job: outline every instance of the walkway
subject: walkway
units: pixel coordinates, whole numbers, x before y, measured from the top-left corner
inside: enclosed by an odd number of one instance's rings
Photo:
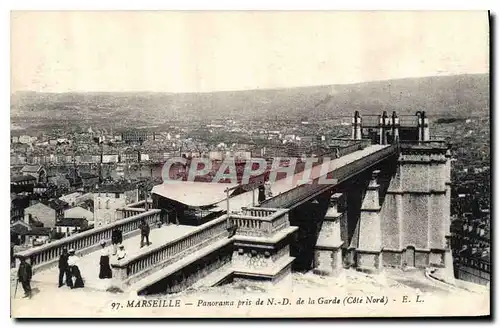
[[[100,250],[86,255],[80,258],[80,269],[85,282],[85,287],[98,290],[106,290],[110,285],[111,279],[98,279],[99,269],[99,262],[101,253]],[[150,247],[166,243],[190,232],[197,227],[193,226],[177,225],[167,225],[160,228],[155,228],[151,230],[149,239],[151,243]],[[34,282],[57,285],[59,272],[58,266],[36,273],[33,277]],[[123,244],[127,253],[127,257],[134,257],[148,251],[149,247],[140,248],[140,235],[123,240]],[[106,249],[111,252],[113,247],[109,246]]]
[[[305,174],[308,174],[309,181],[319,178],[325,172],[329,172],[349,164],[357,160],[368,156],[384,148],[388,147],[388,145],[372,145],[363,149],[329,161],[325,161],[323,164],[315,166],[311,169],[295,174],[291,182],[287,179],[278,180],[271,184],[271,190],[274,196],[286,192],[295,188],[303,183],[302,181]],[[230,205],[230,211],[238,212],[243,207],[248,207],[253,206],[252,190],[230,198],[229,207]],[[226,210],[227,206],[226,200],[225,200],[217,204],[217,210]],[[258,191],[254,189],[255,197],[254,199],[257,203],[258,195]]]

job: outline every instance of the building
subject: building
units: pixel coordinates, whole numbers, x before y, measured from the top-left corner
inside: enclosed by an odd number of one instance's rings
[[[44,203],[53,209],[54,209],[56,217],[56,221],[60,220],[60,219],[64,218],[64,213],[65,209],[69,208],[69,204],[66,202],[62,200],[58,199],[52,199],[47,202]]]
[[[21,135],[20,137],[19,135],[18,142],[23,144],[27,144],[32,142],[32,138],[30,136],[26,135]]]
[[[105,184],[99,187],[99,188],[94,194],[94,223],[96,227],[103,225],[109,224],[116,221],[116,209],[124,207],[128,204],[138,202],[138,188],[136,184],[124,182],[117,182],[119,183]]]
[[[65,178],[69,181],[70,187],[75,188],[79,188],[83,187],[83,183],[78,168],[74,167],[70,167],[72,168],[69,168],[68,172],[65,176]]]
[[[38,183],[39,182],[46,182],[47,177],[47,173],[45,169],[40,165],[26,165],[21,169],[21,173],[24,175],[30,175],[36,178]]]
[[[54,228],[56,223],[56,211],[49,206],[40,202],[36,204],[30,206],[25,209],[25,216],[30,214],[32,218],[37,220],[41,222],[44,227]]]
[[[491,266],[490,251],[489,247],[485,249],[481,249],[477,247],[466,248],[459,252],[458,263],[455,263],[456,269],[456,278],[470,282],[483,285],[488,285],[490,282]]]
[[[11,226],[10,230],[11,234],[11,242],[15,244],[16,245],[21,245],[25,243],[25,239],[24,237],[27,232],[31,229],[31,226],[23,220],[18,220],[10,224],[12,225]]]
[[[80,174],[81,180],[82,178],[83,188],[86,189],[93,189],[99,182],[99,176],[98,176],[94,174],[85,172],[81,172]]]
[[[35,194],[39,194],[40,195],[45,193],[49,190],[47,184],[43,183],[36,183],[33,189],[33,193]]]
[[[26,192],[28,193],[32,193],[35,185],[37,182],[37,178],[29,174],[24,174],[26,175],[21,175],[15,176],[11,178],[11,192],[18,193]]]
[[[15,194],[11,194],[11,209],[10,207],[11,213],[10,222],[12,223],[18,220],[23,220],[24,218],[25,208],[29,207],[30,205],[30,198],[26,196],[20,196]]]
[[[56,231],[61,234],[64,234],[65,237],[71,236],[71,235],[82,231],[87,230],[88,226],[89,226],[88,221],[84,218],[66,217],[56,223]]]
[[[123,132],[122,135],[122,140],[127,143],[142,143],[147,140],[156,140],[156,137],[154,132],[150,132],[146,130],[128,130],[130,131]]]
[[[71,206],[77,206],[77,200],[83,195],[79,192],[72,192],[74,193],[67,194],[60,197],[59,196],[59,200],[61,200],[65,202]]]
[[[25,233],[23,237],[24,237],[24,243],[25,245],[33,247],[42,245],[48,242],[51,238],[52,232],[52,228],[44,227],[32,227],[32,229]]]
[[[453,250],[455,278],[479,284],[486,285],[490,282],[491,264],[490,260],[491,248],[491,243],[490,228],[489,224],[490,218],[488,217],[482,219],[457,219],[453,221],[450,228],[451,232],[451,247]]]
[[[83,218],[87,221],[89,225],[94,225],[94,213],[91,211],[87,209],[78,206],[65,210],[64,213],[64,219],[69,218]]]

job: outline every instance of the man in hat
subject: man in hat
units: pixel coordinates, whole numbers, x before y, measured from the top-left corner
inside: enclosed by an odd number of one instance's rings
[[[75,280],[72,284],[71,288],[80,288],[84,287],[84,283],[81,274],[79,266],[79,262],[78,258],[75,254],[75,250],[70,248],[69,253],[68,264],[71,271],[71,276],[76,278]]]
[[[59,282],[58,287],[62,287],[63,285],[64,277],[66,274],[66,284],[68,287],[72,287],[71,274],[68,263],[69,254],[68,253],[67,248],[63,248],[62,253],[60,256],[59,261],[58,267],[59,269]]]
[[[19,257],[20,261],[20,265],[18,271],[18,281],[22,283],[21,284],[25,293],[24,297],[26,298],[27,297],[31,298],[31,287],[30,283],[32,278],[32,269],[31,265],[27,262],[26,263],[26,259],[23,255]]]
[[[124,246],[125,245],[121,245],[120,244],[119,249],[117,253],[117,260],[121,260],[125,258],[126,256],[126,252]]]
[[[99,278],[102,279],[107,279],[112,278],[112,273],[110,265],[110,261],[109,252],[105,247],[106,247],[106,243],[103,239],[100,243],[101,247],[102,247],[101,252],[100,261],[100,265]]]
[[[142,219],[139,226],[141,233],[141,240],[140,247],[142,248],[144,245],[144,238],[146,241],[146,246],[149,246],[150,244],[149,238],[150,230],[150,226],[146,222],[144,219]]]

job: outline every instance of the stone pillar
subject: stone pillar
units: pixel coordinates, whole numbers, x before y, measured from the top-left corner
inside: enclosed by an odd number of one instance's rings
[[[126,289],[125,285],[125,281],[127,278],[127,268],[118,264],[118,261],[114,260],[114,263],[110,263],[112,270],[112,277],[110,287],[117,290],[123,291]]]
[[[394,143],[398,143],[399,141],[399,119],[395,111],[393,111],[391,123],[392,127],[393,144]]]
[[[421,112],[419,111],[418,110],[416,114],[417,118],[417,128],[418,134],[417,139],[418,141],[422,141],[423,139],[422,124],[423,126],[422,121]]]
[[[379,136],[379,144],[382,145],[384,144],[384,137],[385,133],[384,124],[384,120],[383,116],[378,115],[380,116],[378,116]]]
[[[361,212],[359,226],[359,239],[356,251],[356,265],[359,270],[367,272],[378,272],[382,269],[381,254],[382,244],[381,221],[380,213],[381,209],[379,198],[379,185],[376,179],[381,171],[375,170],[373,174],[361,207]]]
[[[316,244],[314,254],[314,267],[313,272],[320,275],[337,276],[342,272],[342,249],[343,241],[341,237],[341,221],[344,215],[339,210],[339,204],[343,195],[340,193],[336,193],[331,196],[330,201],[330,205],[325,216]]]
[[[427,118],[424,110],[422,113],[422,141],[429,141],[430,139],[429,121],[428,116]]]
[[[355,265],[355,249],[357,248],[359,236],[359,226],[361,207],[365,191],[365,177],[360,175],[359,179],[352,180],[345,189],[346,204],[343,222],[341,226],[341,235],[344,242],[343,248],[345,252],[344,265],[347,268]]]
[[[362,138],[361,132],[362,126],[362,121],[358,111],[355,111],[355,114],[352,121],[352,139],[355,140],[361,140]]]
[[[390,123],[390,119],[388,116],[386,111],[384,111],[382,117],[383,134],[382,139],[382,144],[384,145],[388,144],[387,133],[389,131]]]

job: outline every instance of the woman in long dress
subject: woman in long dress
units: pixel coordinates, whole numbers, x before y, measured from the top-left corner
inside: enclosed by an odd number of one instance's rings
[[[74,276],[75,280],[73,283],[73,287],[71,288],[82,288],[84,287],[84,283],[79,267],[79,262],[78,258],[75,254],[75,252],[72,248],[69,252],[68,264],[71,272],[71,273],[73,279]]]
[[[101,252],[100,261],[100,265],[99,278],[102,279],[107,279],[112,278],[112,271],[110,265],[110,259],[109,252],[106,248],[105,249],[106,245],[105,241],[100,242],[102,248]]]

